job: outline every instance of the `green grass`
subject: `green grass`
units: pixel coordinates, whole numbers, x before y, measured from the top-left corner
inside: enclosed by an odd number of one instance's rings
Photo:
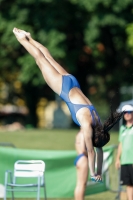
[[[74,149],[74,144],[75,136],[77,132],[77,130],[50,130],[34,129],[32,130],[25,130],[14,132],[2,132],[0,133],[1,137],[0,138],[0,142],[9,142],[14,144],[17,148],[32,149],[42,149],[55,150],[53,149],[60,150],[70,150]]]
[[[74,150],[75,148],[74,146],[76,133],[79,131],[75,129],[60,130],[56,129],[51,130],[41,129],[30,129],[28,130],[24,130],[12,132],[0,132],[0,142],[11,143],[13,144],[17,147],[15,148],[30,149],[53,150]],[[114,200],[117,194],[109,191],[108,192],[100,193],[101,194],[91,195],[86,197],[85,200]],[[110,168],[111,182],[111,186],[115,191],[118,187],[117,182],[117,172],[114,167],[114,162]],[[108,145],[114,144],[118,144],[118,133],[116,132],[112,132],[111,135],[111,139]],[[48,199],[51,200],[55,200],[53,199]],[[66,200],[64,199],[59,199],[62,200]],[[28,200],[32,200],[34,199],[30,199]],[[73,199],[68,199],[71,200]]]
[[[75,137],[78,130],[74,129],[60,130],[62,129],[45,130],[47,129],[32,129],[28,130],[24,130],[12,132],[0,132],[0,142],[5,142],[14,144],[17,148],[31,149],[35,149],[60,150],[74,150],[75,148],[74,144],[75,142]],[[111,139],[108,145],[113,144],[117,144],[118,142],[118,135],[116,132],[112,132],[114,133],[111,133]]]

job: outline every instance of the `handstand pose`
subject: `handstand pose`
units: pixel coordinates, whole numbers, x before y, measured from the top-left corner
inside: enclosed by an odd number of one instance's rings
[[[67,104],[71,113],[73,119],[76,124],[80,126],[83,134],[84,144],[85,149],[86,147],[87,153],[88,163],[90,171],[90,175],[97,181],[101,181],[102,166],[103,158],[102,146],[103,146],[109,141],[110,137],[108,131],[121,117],[122,113],[112,113],[111,117],[108,119],[104,125],[101,124],[100,119],[94,107],[88,98],[83,94],[81,90],[78,82],[75,77],[65,71],[53,58],[50,54],[47,48],[42,45],[33,39],[30,34],[20,29],[14,28],[13,31],[17,39],[21,44],[31,55],[35,60],[42,73],[43,76],[46,82],[51,88],[54,92],[58,94]],[[97,147],[97,169],[97,173],[95,173],[95,154],[94,147]],[[84,155],[85,157],[84,152],[80,153]]]

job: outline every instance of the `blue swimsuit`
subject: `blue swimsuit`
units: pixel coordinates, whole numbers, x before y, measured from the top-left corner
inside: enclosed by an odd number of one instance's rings
[[[100,119],[93,105],[77,104],[72,103],[69,98],[69,93],[72,88],[76,87],[80,89],[80,86],[77,80],[74,76],[70,75],[63,75],[62,78],[62,90],[60,96],[66,103],[67,104],[69,109],[71,113],[72,118],[75,123],[80,126],[80,125],[76,117],[76,114],[78,110],[84,107],[86,107],[90,110],[92,118],[92,125],[95,126],[96,124],[96,122],[95,118],[94,113],[95,112],[98,118],[98,122],[100,123]],[[79,154],[76,158],[74,162],[74,163],[76,166],[78,161],[82,156],[86,156],[83,153],[81,154]]]
[[[76,114],[78,110],[84,107],[86,107],[90,110],[92,117],[93,123],[93,127],[96,123],[95,122],[94,112],[95,112],[98,118],[99,123],[100,123],[100,119],[93,105],[77,104],[72,103],[69,98],[69,93],[72,88],[76,87],[80,89],[80,86],[77,80],[74,76],[70,75],[63,75],[62,78],[62,90],[60,96],[66,103],[67,104],[69,109],[71,113],[72,118],[75,123],[80,126],[80,125],[76,117]]]

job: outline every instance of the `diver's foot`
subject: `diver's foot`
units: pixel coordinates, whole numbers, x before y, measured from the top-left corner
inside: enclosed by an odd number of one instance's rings
[[[15,35],[18,41],[23,40],[21,39],[26,39],[26,37],[24,33],[22,33],[24,32],[16,28],[15,29],[14,27],[13,32]]]
[[[30,39],[31,38],[31,34],[30,33],[20,29],[18,29],[21,33],[25,34],[26,38]]]

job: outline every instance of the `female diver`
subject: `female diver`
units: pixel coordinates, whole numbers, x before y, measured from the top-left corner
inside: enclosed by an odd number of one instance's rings
[[[46,82],[52,90],[60,96],[66,103],[71,113],[72,118],[75,123],[80,126],[82,140],[79,136],[81,143],[80,151],[78,151],[78,156],[75,164],[78,165],[78,162],[80,162],[80,159],[87,159],[91,177],[93,181],[101,182],[102,178],[101,176],[102,170],[103,154],[102,147],[110,140],[110,136],[108,132],[114,125],[122,116],[122,113],[116,113],[118,112],[111,113],[111,115],[102,126],[99,116],[95,108],[92,104],[90,100],[83,94],[81,90],[78,82],[75,77],[65,71],[53,58],[50,54],[47,48],[33,39],[29,33],[19,29],[15,28],[14,27],[13,32],[20,43],[30,54],[34,58],[36,63],[40,69],[44,78]],[[75,199],[77,194],[78,197],[81,189],[81,193],[84,193],[80,186],[75,191]],[[97,172],[95,172],[95,152],[94,147],[96,147],[97,161]],[[85,180],[88,174],[86,170],[84,180]],[[79,170],[79,176],[82,180],[82,175]],[[83,199],[82,197],[78,199]],[[83,196],[83,194],[80,195]]]

